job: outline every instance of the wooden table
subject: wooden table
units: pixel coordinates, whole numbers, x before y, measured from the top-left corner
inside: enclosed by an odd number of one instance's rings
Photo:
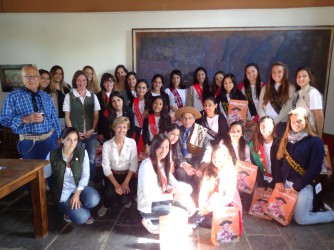
[[[43,167],[49,163],[48,161],[44,160],[31,160],[9,159],[0,159],[0,199],[26,184],[30,183],[31,185],[32,203],[33,217],[35,238],[45,238],[48,234],[48,222],[46,200],[45,182],[44,175]]]

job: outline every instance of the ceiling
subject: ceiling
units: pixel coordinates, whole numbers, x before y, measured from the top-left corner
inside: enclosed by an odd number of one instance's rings
[[[0,0],[0,13],[20,13],[63,12],[113,12],[136,11],[156,11],[179,10],[202,10],[225,9],[251,9],[274,8],[289,8],[312,7],[334,6],[334,0],[252,0],[198,0],[155,0],[151,1],[129,0],[82,0],[78,1],[68,0],[59,0],[55,1],[41,0]]]

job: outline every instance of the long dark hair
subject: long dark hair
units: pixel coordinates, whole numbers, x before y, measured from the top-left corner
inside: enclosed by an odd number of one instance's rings
[[[264,143],[264,139],[262,134],[260,130],[260,127],[262,123],[265,119],[270,119],[272,122],[275,127],[275,125],[274,120],[269,116],[263,116],[258,122],[256,127],[253,133],[253,137],[252,135],[253,141],[253,146],[251,150],[255,153],[258,154],[260,146],[260,144],[262,144]],[[274,140],[277,137],[275,131],[275,129],[273,129],[272,135]]]
[[[289,88],[290,84],[288,78],[288,70],[287,65],[282,62],[275,62],[272,66],[271,68],[269,80],[265,90],[263,101],[263,104],[266,105],[269,101],[274,92],[275,88],[275,82],[273,78],[272,77],[272,71],[273,67],[278,66],[284,67],[283,68],[283,76],[282,80],[281,85],[278,91],[278,96],[281,101],[282,104],[284,104],[288,101],[289,97]]]
[[[170,90],[174,90],[175,88],[172,82],[172,79],[173,75],[176,75],[180,77],[180,83],[179,87],[180,89],[184,89],[186,88],[184,84],[182,73],[181,71],[176,69],[177,70],[173,70],[170,75]]]
[[[158,164],[156,155],[156,151],[162,144],[165,140],[168,140],[169,144],[169,151],[165,158],[162,160],[163,168],[164,171],[166,176],[167,182],[168,183],[169,182],[170,164],[170,142],[167,136],[163,134],[159,134],[155,135],[152,141],[150,146],[150,150],[151,154],[150,157],[152,161],[153,168],[157,176],[158,182],[161,187],[162,185],[162,181],[159,173],[158,172]]]
[[[230,133],[231,128],[236,125],[237,125],[241,126],[242,130],[242,135],[239,140],[239,152],[238,152],[240,160],[243,161],[246,159],[246,155],[245,150],[246,146],[246,142],[243,136],[244,132],[244,125],[242,121],[235,121],[230,124],[229,133]],[[228,149],[232,158],[234,164],[236,164],[237,159],[237,155],[233,148],[232,143],[230,136],[226,136],[224,143],[225,145]]]
[[[229,73],[225,75],[224,74],[223,82],[223,86],[221,88],[221,95],[226,95],[226,90],[224,86],[224,81],[228,78],[230,78],[233,83],[234,86],[233,87],[231,90],[229,95],[232,100],[233,98],[237,93],[238,91],[238,86],[236,78],[234,74],[230,73]]]
[[[203,85],[203,98],[205,98],[207,96],[211,95],[211,93],[210,88],[208,75],[206,69],[203,67],[199,67],[194,71],[193,80],[193,85],[197,83],[198,83],[197,77],[197,73],[200,71],[203,71],[205,74],[205,79]]]
[[[257,100],[258,99],[259,99],[260,94],[261,90],[261,79],[260,75],[259,66],[257,64],[253,63],[250,63],[245,66],[244,82],[243,80],[245,90],[251,86],[249,85],[251,85],[247,76],[246,72],[249,67],[253,67],[257,70],[258,74],[258,78],[257,76],[255,87]]]
[[[163,133],[165,132],[165,128],[167,124],[171,123],[171,118],[169,114],[169,113],[166,108],[166,104],[164,99],[161,95],[152,97],[149,106],[149,114],[154,114],[154,111],[152,107],[155,100],[160,99],[162,100],[163,104],[162,110],[160,112],[159,128],[159,133]]]
[[[176,141],[175,144],[170,144],[170,149],[172,152],[172,159],[174,163],[175,166],[178,166],[179,164],[178,152],[177,151],[178,145],[178,141]],[[167,126],[165,128],[165,132],[168,133],[176,129],[180,131],[181,131],[180,127],[177,124],[173,123],[169,123],[171,124],[167,124]]]
[[[213,81],[211,85],[212,89],[212,92],[214,96],[216,92],[218,88],[218,86],[216,85],[215,78],[218,74],[219,74],[223,75],[223,79],[226,73],[223,71],[217,71],[214,76],[213,79]],[[222,86],[221,86],[222,89],[224,87]],[[223,81],[222,84],[223,85]]]

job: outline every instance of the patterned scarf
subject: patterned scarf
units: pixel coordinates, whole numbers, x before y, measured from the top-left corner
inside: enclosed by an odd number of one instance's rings
[[[293,144],[294,144],[299,141],[303,139],[303,138],[308,136],[308,133],[305,131],[297,132],[297,133],[293,131],[290,131],[288,135],[288,142],[292,143]]]

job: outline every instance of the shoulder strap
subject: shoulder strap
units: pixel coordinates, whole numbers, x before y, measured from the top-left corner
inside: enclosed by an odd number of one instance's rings
[[[305,170],[300,166],[300,164],[295,161],[291,156],[286,149],[285,147],[284,152],[286,156],[286,159],[288,163],[294,171],[296,171],[299,175],[303,176],[305,174]]]

